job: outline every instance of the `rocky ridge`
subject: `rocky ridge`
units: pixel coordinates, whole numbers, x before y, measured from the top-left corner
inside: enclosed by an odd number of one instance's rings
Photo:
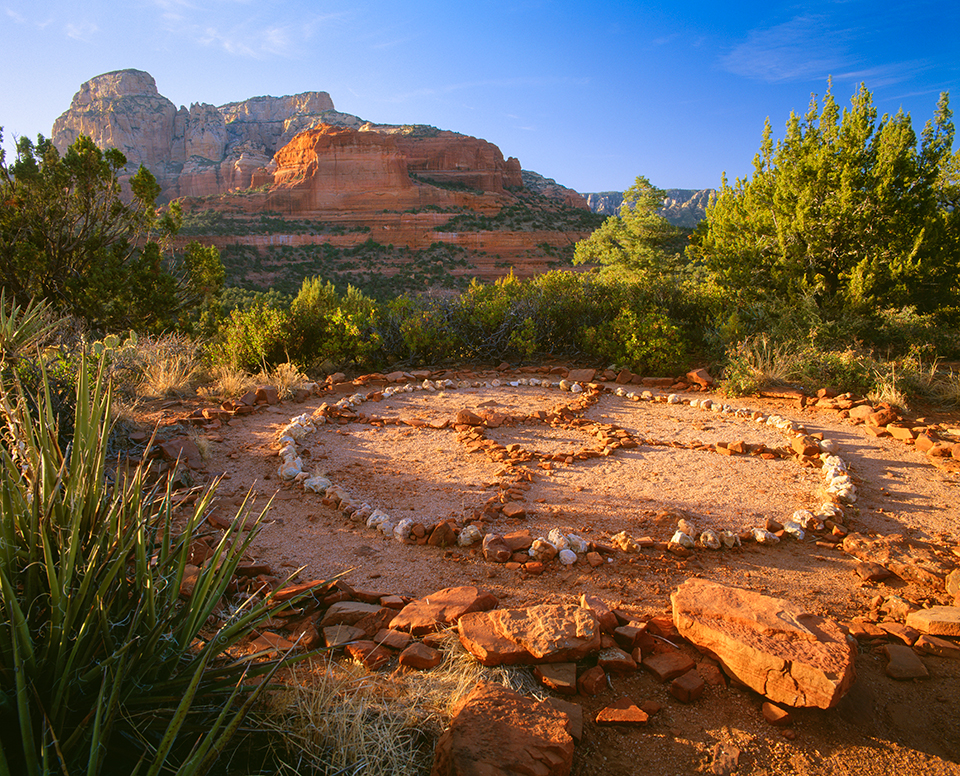
[[[130,68],[94,77],[81,86],[70,106],[53,124],[52,140],[61,153],[82,133],[100,146],[120,149],[128,159],[127,173],[132,174],[142,163],[159,179],[163,198],[204,197],[266,185],[286,185],[303,170],[289,170],[306,144],[291,147],[279,161],[273,158],[301,133],[315,130],[314,140],[325,139],[323,150],[342,149],[348,146],[377,149],[380,165],[393,165],[393,177],[364,178],[367,169],[360,169],[357,190],[370,183],[396,190],[417,185],[408,175],[422,176],[426,182],[497,194],[524,185],[517,159],[504,159],[499,149],[487,141],[425,125],[404,126],[376,124],[336,110],[329,93],[317,91],[282,97],[261,96],[216,107],[202,102],[178,108],[159,92],[151,74]],[[558,186],[558,198],[585,209],[584,201],[573,191]],[[340,173],[349,180],[349,169]]]
[[[715,190],[711,189],[698,190],[678,189],[666,189],[665,193],[664,206],[659,212],[670,224],[686,228],[694,228],[705,216],[706,208]],[[582,195],[593,212],[605,215],[617,215],[623,202],[623,192],[609,191]]]

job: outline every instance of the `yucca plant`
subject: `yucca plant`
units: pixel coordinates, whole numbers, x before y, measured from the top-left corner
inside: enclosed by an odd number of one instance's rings
[[[0,774],[204,773],[214,765],[278,667],[294,658],[263,661],[261,656],[230,656],[234,646],[268,617],[297,602],[276,603],[268,596],[229,608],[224,595],[242,555],[256,536],[259,518],[248,520],[245,507],[204,566],[187,602],[179,596],[188,561],[191,538],[212,503],[213,489],[207,491],[184,518],[175,516],[171,485],[150,487],[144,467],[108,467],[111,395],[101,363],[96,370],[78,369],[74,436],[67,450],[60,447],[49,382],[35,402],[25,402],[8,389],[0,397],[5,428],[0,457]]]
[[[16,361],[24,354],[36,349],[39,344],[50,332],[53,326],[49,304],[45,302],[30,302],[23,308],[12,299],[7,300],[6,289],[0,289],[0,367]]]

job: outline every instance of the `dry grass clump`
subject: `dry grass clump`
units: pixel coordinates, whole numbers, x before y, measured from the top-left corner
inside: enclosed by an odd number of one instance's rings
[[[162,398],[169,396],[183,396],[192,392],[194,380],[201,368],[198,344],[186,335],[177,333],[171,333],[155,337],[143,336],[139,338],[136,348],[136,363],[141,378],[136,391],[141,396]]]
[[[544,695],[528,668],[516,667],[485,668],[463,649],[452,630],[443,646],[444,661],[437,668],[426,672],[398,670],[391,674],[370,673],[357,662],[340,662],[327,654],[291,671],[286,690],[272,697],[265,725],[279,735],[285,751],[276,753],[290,773],[313,771],[331,776],[342,773],[384,776],[411,776],[429,771],[437,738],[450,720],[454,707],[481,679],[497,682],[528,694]]]
[[[277,390],[281,401],[291,398],[295,390],[310,380],[295,363],[289,362],[279,363],[272,371],[265,369],[255,377],[259,384],[268,384],[274,386]]]
[[[216,397],[222,399],[235,398],[241,396],[256,387],[256,379],[249,373],[242,369],[226,365],[219,365],[214,367],[210,375],[211,381],[207,384],[198,388],[198,393],[209,398]]]

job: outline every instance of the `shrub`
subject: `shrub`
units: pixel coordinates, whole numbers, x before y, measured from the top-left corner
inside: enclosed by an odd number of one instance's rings
[[[593,352],[614,363],[629,367],[632,371],[667,375],[680,368],[685,362],[685,351],[684,340],[679,330],[662,312],[655,310],[637,312],[625,306],[612,321],[587,329],[584,334],[585,339]]]
[[[211,351],[214,364],[249,370],[253,370],[265,364],[274,364],[286,359],[290,333],[290,315],[288,311],[267,304],[259,303],[247,309],[235,308],[221,327]]]

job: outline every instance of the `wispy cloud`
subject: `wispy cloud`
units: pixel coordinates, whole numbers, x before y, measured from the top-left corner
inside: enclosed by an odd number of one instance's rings
[[[8,8],[5,8],[6,15],[18,24],[23,24],[27,22],[26,18],[12,9]]]
[[[80,41],[87,42],[99,31],[99,27],[95,23],[89,22],[68,22],[64,27],[65,32],[68,37]]]
[[[908,61],[879,65],[834,73],[834,80],[839,83],[852,82],[864,82],[869,84],[872,89],[876,89],[910,80],[929,68],[929,62],[922,60],[912,60]]]
[[[231,55],[257,59],[274,57],[297,58],[303,54],[308,43],[319,33],[340,20],[352,15],[350,11],[308,15],[277,12],[276,8],[267,13],[261,4],[245,0],[222,0],[213,8],[199,5],[190,0],[152,0],[153,5],[160,13],[161,23],[169,34],[190,40],[202,46],[218,48]],[[225,3],[233,6],[226,14],[222,7]],[[232,20],[230,24],[224,24],[224,18]]]
[[[780,25],[750,31],[745,40],[720,59],[722,67],[730,72],[757,80],[777,82],[824,78],[831,73],[857,66],[848,52],[848,36],[846,32],[830,28],[827,18],[817,15],[802,15]]]

